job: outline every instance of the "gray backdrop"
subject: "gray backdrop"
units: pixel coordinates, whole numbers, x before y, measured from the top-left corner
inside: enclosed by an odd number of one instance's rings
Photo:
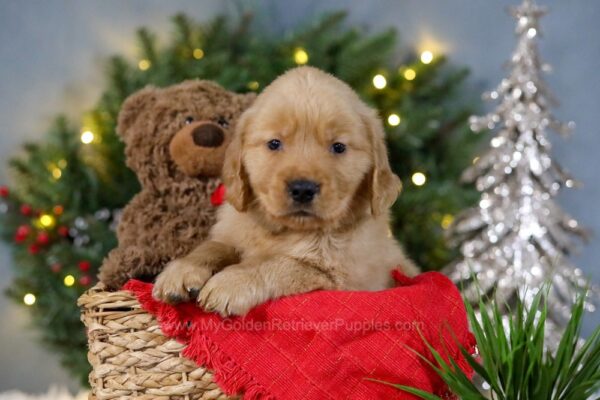
[[[180,10],[200,20],[209,18],[219,12],[236,10],[235,4],[216,0],[193,1],[127,0],[52,0],[0,0],[0,163],[4,166],[6,160],[17,151],[24,140],[39,138],[56,112],[76,116],[93,105],[102,87],[102,61],[115,52],[135,56],[134,29],[145,24],[163,35],[169,31],[168,17]],[[449,55],[450,59],[473,68],[472,82],[482,89],[497,83],[503,76],[502,65],[513,48],[513,21],[503,11],[506,6],[517,1],[440,0],[340,0],[332,1],[302,0],[281,2],[273,1],[247,1],[265,25],[278,32],[330,9],[350,9],[350,21],[377,29],[395,25],[404,43],[430,46]],[[598,130],[600,119],[597,97],[600,92],[600,2],[589,0],[564,1],[548,0],[553,12],[543,20],[545,39],[542,48],[544,58],[554,66],[556,72],[548,79],[563,104],[557,115],[577,122],[576,136],[567,141],[553,137],[556,158],[586,184],[583,189],[563,194],[560,199],[565,208],[594,230],[600,233],[600,215],[596,209],[600,196],[598,173],[600,169],[600,138]],[[75,387],[59,367],[55,357],[36,345],[34,332],[29,331],[26,311],[0,298],[0,391],[15,388],[33,392],[44,390],[52,383],[65,383]],[[577,263],[598,282],[600,274],[595,262],[600,255],[600,242],[597,235],[576,259]],[[11,282],[10,258],[6,247],[0,247],[0,290]],[[600,315],[588,319],[587,331],[598,324]],[[0,182],[6,182],[7,170],[2,166],[0,170]]]

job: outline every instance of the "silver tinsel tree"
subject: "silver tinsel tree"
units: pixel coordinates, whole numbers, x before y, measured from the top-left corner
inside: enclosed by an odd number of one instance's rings
[[[464,212],[456,218],[449,230],[450,240],[460,248],[463,258],[448,267],[447,272],[463,289],[467,298],[475,300],[479,290],[487,294],[495,294],[501,302],[511,303],[517,296],[528,298],[547,281],[552,280],[552,288],[548,296],[549,313],[548,326],[549,344],[556,343],[567,320],[575,293],[588,284],[582,273],[569,262],[568,256],[576,246],[576,240],[587,235],[578,222],[559,207],[553,199],[562,187],[573,187],[577,182],[550,157],[550,144],[547,135],[550,130],[566,137],[573,128],[572,123],[564,124],[555,119],[550,110],[556,102],[547,88],[542,76],[550,68],[540,61],[537,40],[540,35],[539,20],[547,11],[530,0],[525,0],[520,6],[511,8],[510,12],[517,20],[516,32],[518,44],[509,62],[510,73],[494,91],[484,94],[484,98],[497,101],[499,105],[490,113],[481,117],[472,117],[471,126],[474,131],[492,130],[495,134],[486,153],[475,159],[472,166],[464,172],[463,180],[474,183],[481,196],[477,206]],[[473,277],[477,277],[479,288],[474,284]]]

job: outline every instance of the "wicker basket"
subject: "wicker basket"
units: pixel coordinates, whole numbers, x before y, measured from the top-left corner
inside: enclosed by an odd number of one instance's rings
[[[232,399],[222,392],[213,380],[212,372],[181,356],[184,345],[163,335],[155,318],[144,311],[131,293],[124,291],[106,292],[100,283],[81,296],[78,303],[82,310],[82,320],[87,328],[89,348],[88,359],[92,367],[89,379],[91,390],[90,399],[149,399]]]

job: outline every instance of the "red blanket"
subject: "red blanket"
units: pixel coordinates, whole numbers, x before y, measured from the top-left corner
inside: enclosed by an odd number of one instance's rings
[[[475,346],[474,339],[469,331],[464,307],[458,289],[442,273],[428,272],[411,279],[396,272],[397,288],[376,292],[318,291],[272,301],[257,307],[244,317],[226,319],[204,312],[193,304],[171,306],[157,302],[151,296],[152,284],[135,281],[128,282],[125,288],[134,292],[145,310],[157,316],[163,333],[188,344],[184,355],[202,365],[206,365],[215,371],[215,379],[226,394],[244,393],[244,399],[292,399],[296,400],[349,399],[412,399],[416,398],[393,387],[372,381],[368,378],[416,387],[443,396],[448,395],[446,386],[436,374],[413,350],[433,360],[419,333],[441,353],[456,360],[462,369],[471,376],[472,372],[460,354],[457,342],[471,352]]]

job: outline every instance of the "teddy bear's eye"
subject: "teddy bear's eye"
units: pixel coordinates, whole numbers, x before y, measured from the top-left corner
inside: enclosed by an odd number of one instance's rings
[[[187,125],[191,124],[194,120],[195,119],[191,116],[189,116],[185,118],[185,124]]]
[[[222,116],[220,116],[217,121],[217,122],[221,127],[225,127],[225,128],[229,126],[229,124],[226,118]]]

